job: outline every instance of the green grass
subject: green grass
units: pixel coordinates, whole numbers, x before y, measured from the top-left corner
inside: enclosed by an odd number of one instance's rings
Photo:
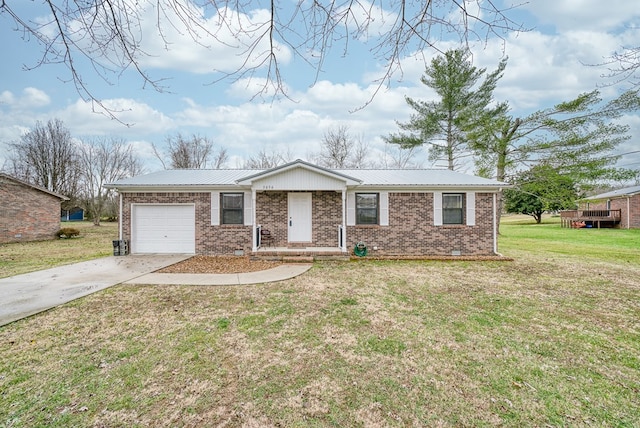
[[[559,217],[545,218],[541,224],[536,224],[531,217],[515,216],[511,218],[503,218],[500,229],[499,248],[501,252],[510,253],[518,255],[523,251],[530,254],[534,253],[540,255],[559,255],[589,261],[622,262],[636,262],[640,256],[640,229],[608,229],[586,228],[576,229],[560,227]]]
[[[55,239],[46,241],[19,243],[0,244],[0,278],[1,278],[81,261],[89,260],[110,255],[113,251],[112,240],[118,239],[118,224],[114,222],[104,222],[101,226],[97,227],[90,222],[73,222],[71,223],[62,223],[61,227],[72,227],[80,231],[80,236],[69,239]]]
[[[366,426],[554,426],[639,427],[640,421],[640,248],[621,241],[638,239],[638,231],[610,230],[564,230],[547,218],[541,226],[503,222],[500,248],[513,262],[362,261],[341,263],[319,262],[308,273],[285,282],[260,285],[220,287],[174,286],[117,286],[0,328],[0,426],[23,427],[115,426],[281,426],[293,427]]]

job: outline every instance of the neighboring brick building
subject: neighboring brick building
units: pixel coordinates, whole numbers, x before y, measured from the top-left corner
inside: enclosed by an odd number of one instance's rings
[[[390,256],[482,256],[495,254],[497,246],[496,217],[496,194],[508,185],[496,181],[445,170],[331,170],[298,160],[282,166],[266,170],[168,170],[118,181],[107,186],[118,190],[121,200],[120,231],[121,239],[130,240],[132,253],[167,253],[228,254],[275,253],[279,255],[290,253],[314,255],[327,254],[348,254],[360,242],[365,244],[369,255]],[[268,229],[274,242],[268,246],[262,245],[260,233]]]
[[[52,239],[60,228],[60,216],[61,202],[69,198],[49,191],[43,188],[29,184],[3,173],[0,173],[0,243],[17,242]]]
[[[620,217],[618,227],[626,229],[635,229],[640,228],[640,186],[633,186],[612,191],[585,198],[579,202],[580,209],[585,210],[602,210],[611,211],[620,210]]]

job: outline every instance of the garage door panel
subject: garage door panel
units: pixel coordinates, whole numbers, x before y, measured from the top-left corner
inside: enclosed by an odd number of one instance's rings
[[[134,205],[132,209],[132,252],[137,253],[195,253],[195,205],[159,205]]]

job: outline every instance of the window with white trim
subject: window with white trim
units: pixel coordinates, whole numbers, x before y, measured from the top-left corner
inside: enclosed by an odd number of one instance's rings
[[[442,193],[442,224],[464,224],[464,193]]]
[[[244,222],[243,218],[244,212],[244,193],[220,193],[220,224],[243,224]]]
[[[379,193],[356,193],[356,224],[361,225],[379,225]]]

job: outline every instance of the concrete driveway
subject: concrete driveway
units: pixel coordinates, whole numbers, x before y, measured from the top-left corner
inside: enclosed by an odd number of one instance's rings
[[[108,257],[44,270],[16,276],[0,279],[0,326],[4,325],[109,287],[118,284],[129,281],[190,257],[190,255],[131,255],[123,257]]]

